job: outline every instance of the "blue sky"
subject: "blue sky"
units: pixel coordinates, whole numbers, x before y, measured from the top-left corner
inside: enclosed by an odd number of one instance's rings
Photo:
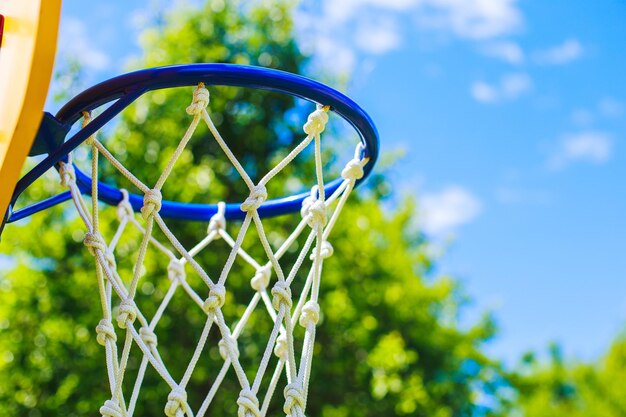
[[[397,192],[419,196],[420,206],[416,218],[443,252],[440,270],[458,277],[475,301],[464,318],[468,323],[486,309],[493,310],[502,331],[488,349],[511,364],[526,350],[543,350],[549,341],[561,342],[569,358],[590,359],[599,356],[623,327],[626,316],[626,126],[626,57],[623,42],[626,37],[626,3],[616,0],[581,1],[447,0],[325,0],[303,4],[296,17],[302,45],[316,56],[316,66],[351,76],[347,92],[368,110],[378,126],[385,151],[404,149],[405,155],[389,171]],[[85,8],[83,1],[64,0],[57,65],[68,56],[80,56],[91,84],[123,72],[129,58],[140,53],[136,37],[152,13],[134,2],[111,0]],[[148,2],[152,9],[163,9],[167,1]]]

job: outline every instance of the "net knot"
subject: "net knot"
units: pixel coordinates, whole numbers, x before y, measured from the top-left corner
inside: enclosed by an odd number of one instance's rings
[[[210,220],[209,225],[207,229],[207,234],[213,232],[218,232],[225,229],[226,225],[226,220],[224,215],[225,209],[225,203],[219,201],[218,205],[218,209],[217,213],[212,216]],[[215,236],[218,238],[220,237],[219,233]]]
[[[111,340],[115,343],[117,340],[116,333],[111,321],[106,319],[102,319],[96,327],[96,332],[97,334],[96,339],[99,344],[106,347],[106,341]]]
[[[271,274],[271,265],[267,264],[257,269],[255,274],[251,281],[251,287],[257,291],[263,291],[268,285],[270,280]]]
[[[286,337],[284,334],[280,334],[276,341],[276,345],[274,349],[274,353],[278,358],[282,359],[286,359],[288,350],[287,341]]]
[[[240,207],[242,211],[246,212],[258,209],[268,197],[267,190],[265,186],[261,185],[257,185],[253,187],[248,198],[242,203]]]
[[[161,208],[162,200],[162,195],[159,189],[152,189],[147,191],[144,196],[144,206],[140,209],[143,219],[148,220],[152,216],[157,213],[158,213]]]
[[[193,94],[192,102],[186,109],[187,114],[192,115],[197,115],[201,114],[204,109],[208,106],[210,99],[210,95],[208,90],[204,87],[204,83],[199,83],[199,85],[194,89]]]
[[[307,219],[307,224],[312,228],[322,227],[326,225],[327,219],[327,209],[324,201],[318,200],[312,195],[303,200],[302,204],[301,213],[303,218]]]
[[[218,346],[219,352],[224,361],[231,357],[229,353],[233,353],[235,357],[239,357],[239,351],[237,343],[235,339],[231,336],[227,336],[218,341]]]
[[[317,325],[320,315],[320,308],[318,303],[312,300],[308,300],[304,305],[302,310],[302,314],[300,317],[299,322],[301,326],[306,328],[310,324]]]
[[[173,281],[183,282],[186,277],[184,266],[178,259],[172,259],[169,264],[167,268],[168,272],[168,277]]]
[[[291,290],[287,282],[283,281],[278,281],[274,286],[271,291],[273,297],[272,304],[277,311],[281,310],[280,309],[281,305],[285,305],[287,308],[287,310],[290,310],[292,306],[292,295]]]
[[[244,388],[240,393],[238,400],[237,398],[238,412],[238,417],[261,417],[261,413],[259,409],[259,402],[256,396],[250,388]]]
[[[285,402],[283,410],[287,415],[289,417],[293,417],[303,415],[304,408],[305,404],[305,399],[303,391],[301,386],[297,383],[291,383],[286,386],[284,390]]]
[[[60,180],[60,184],[68,188],[71,184],[75,184],[76,180],[75,170],[72,163],[61,163],[59,170]]]
[[[189,408],[186,402],[187,400],[187,394],[184,389],[177,385],[168,395],[168,401],[164,409],[166,416],[171,417],[181,417],[185,414],[185,410]]]
[[[88,249],[90,253],[94,256],[96,256],[96,251],[100,251],[103,253],[107,253],[107,246],[101,234],[97,232],[86,232],[84,240],[84,244]]]
[[[118,203],[117,208],[117,216],[119,221],[131,220],[134,214],[134,211],[129,201],[129,198],[127,190],[123,189],[121,191],[123,196],[122,200]]]
[[[317,135],[323,132],[328,121],[329,117],[326,110],[323,108],[319,108],[314,111],[308,116],[307,121],[304,125],[303,130],[308,135]]]
[[[122,409],[117,403],[112,400],[106,400],[103,406],[101,406],[99,410],[100,414],[104,417],[125,417]]]
[[[320,258],[325,259],[331,257],[334,253],[334,249],[332,245],[327,241],[323,241],[320,253]],[[315,252],[313,252],[310,256],[310,260],[314,260],[315,256]]]
[[[124,330],[127,326],[128,321],[132,324],[135,320],[137,316],[137,311],[132,300],[124,299],[119,307],[117,318],[118,326]]]
[[[225,296],[226,290],[224,286],[219,284],[214,284],[210,290],[209,295],[203,304],[202,308],[207,314],[212,313],[217,309],[223,307],[225,300]]]
[[[139,333],[141,338],[145,344],[149,347],[156,347],[158,343],[158,340],[156,335],[153,330],[146,326],[144,326],[140,328]]]
[[[344,168],[341,173],[342,178],[349,180],[356,180],[361,179],[364,175],[364,171],[362,163],[359,159],[353,159],[348,162]]]

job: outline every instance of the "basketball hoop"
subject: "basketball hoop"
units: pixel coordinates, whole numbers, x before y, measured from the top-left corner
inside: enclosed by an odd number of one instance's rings
[[[324,260],[334,253],[329,236],[352,190],[370,174],[378,155],[378,138],[375,126],[367,114],[349,98],[327,86],[303,77],[271,69],[225,64],[197,64],[149,69],[123,75],[90,88],[70,101],[54,118],[47,116],[46,131],[38,136],[34,149],[48,149],[48,156],[17,183],[6,219],[10,223],[71,199],[86,228],[85,245],[94,258],[103,319],[96,326],[97,340],[104,348],[111,397],[100,408],[101,415],[111,417],[132,416],[139,402],[145,373],[150,365],[170,388],[170,394],[163,401],[165,414],[170,417],[205,416],[227,372],[232,366],[241,389],[236,401],[239,417],[264,417],[281,379],[285,375],[283,410],[289,417],[302,417],[305,413],[316,328],[321,313],[318,300]],[[209,116],[211,86],[232,86],[275,91],[303,98],[316,104],[303,126],[304,138],[280,161],[257,181],[253,180],[232,152]],[[96,133],[115,116],[147,91],[195,85],[187,111],[190,123],[156,183],[150,187],[138,178],[106,148]],[[206,204],[164,200],[161,190],[200,123],[205,125],[249,191],[248,198],[238,202]],[[176,379],[168,371],[167,362],[158,352],[157,326],[177,290],[186,293],[191,304],[202,310],[207,317],[200,336],[182,379]],[[324,184],[321,137],[331,113],[336,113],[352,125],[360,136],[352,159],[346,161],[340,177]],[[154,251],[168,260],[169,289],[151,318],[134,302],[147,251]],[[216,326],[220,334],[219,351],[224,364],[202,402],[194,405],[187,402],[186,387],[207,344],[211,328]],[[314,147],[315,166],[310,175],[315,185],[309,190],[290,196],[268,196],[267,184],[308,146]],[[257,309],[266,311],[274,324],[255,373],[251,379],[239,359],[238,337],[245,331],[250,317]],[[242,316],[229,326],[222,311],[228,291],[228,279],[237,258],[253,267],[256,272],[250,279],[251,298]],[[61,182],[69,191],[19,210],[11,211],[19,196],[37,179],[53,166],[59,171]],[[188,251],[164,221],[168,218],[208,222],[207,235]],[[131,228],[141,236],[132,277],[121,277],[117,269],[117,246],[121,238]],[[299,213],[301,221],[278,247],[272,247],[261,219],[286,213]],[[210,276],[194,257],[218,240],[226,242],[230,249],[219,276]],[[135,194],[100,182],[99,158],[104,158],[139,191]],[[112,237],[101,234],[99,201],[117,208],[118,224]],[[123,382],[133,346],[139,347],[141,364],[131,392],[123,392]],[[265,260],[256,259],[244,249],[243,242],[251,226],[255,227]],[[91,172],[83,172],[72,162],[72,154],[82,143],[91,149]],[[186,281],[186,264],[205,282],[205,293],[196,292]],[[280,260],[292,248],[298,255],[291,270],[285,270]],[[83,128],[67,140],[60,140],[73,124],[83,118]],[[227,231],[231,221],[241,222],[236,237]],[[297,323],[303,328],[304,336],[298,341],[294,333]],[[272,365],[274,370],[269,383],[263,386],[264,377]],[[99,115],[92,118],[92,111],[106,104],[111,104]],[[298,281],[302,289],[294,298],[291,285]],[[294,249],[294,243],[301,235],[303,243]],[[155,230],[165,236],[161,241],[153,234]]]

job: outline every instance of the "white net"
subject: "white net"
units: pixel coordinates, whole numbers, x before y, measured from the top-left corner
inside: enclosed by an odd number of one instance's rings
[[[73,164],[61,164],[61,183],[69,188],[75,205],[87,229],[84,242],[95,259],[95,266],[103,317],[96,329],[98,343],[104,347],[110,397],[99,410],[103,417],[131,417],[141,402],[141,391],[148,366],[152,367],[170,388],[170,394],[162,400],[167,417],[205,416],[231,366],[241,389],[236,401],[239,417],[264,417],[284,374],[284,414],[293,417],[304,416],[306,406],[316,328],[320,315],[318,300],[323,262],[334,253],[328,237],[356,181],[361,178],[367,159],[360,159],[360,145],[356,148],[355,157],[343,168],[341,185],[329,196],[324,187],[321,142],[321,135],[328,120],[328,107],[319,107],[310,114],[304,128],[306,136],[292,151],[255,184],[219,133],[206,110],[209,102],[209,91],[200,83],[193,93],[193,100],[186,110],[193,119],[154,187],[147,186],[118,161],[94,135],[85,142],[92,149],[91,168],[92,184],[91,197],[83,197],[77,185]],[[200,122],[206,123],[212,135],[249,189],[250,195],[240,206],[245,215],[235,238],[227,230],[223,202],[210,222],[206,236],[188,251],[168,227],[160,215],[162,188]],[[266,185],[313,141],[316,184],[302,204],[302,220],[277,249],[272,246],[257,210],[268,197]],[[171,375],[166,362],[160,354],[157,339],[158,326],[175,294],[182,292],[207,316],[182,378],[176,379]],[[140,217],[133,212],[126,190],[117,208],[119,223],[116,232],[107,241],[100,231],[97,181],[101,156],[107,160],[145,195]],[[151,319],[137,306],[136,297],[140,281],[145,278],[144,264],[148,251],[155,251],[169,259],[168,276],[172,282]],[[266,346],[257,362],[254,375],[249,375],[240,360],[238,341],[256,310],[266,311],[273,323]],[[252,296],[243,314],[229,326],[223,312],[229,275],[237,259],[253,267],[256,272],[250,281]],[[205,358],[202,354],[208,347],[210,330],[219,332],[219,351],[223,364],[218,374],[211,377],[212,384],[200,404],[189,404],[186,389],[194,372]],[[116,266],[116,248],[122,236],[132,230],[141,237],[131,277],[121,277]],[[213,277],[193,258],[219,239],[230,247],[228,256],[218,277]],[[260,262],[249,254],[242,245],[252,223],[267,259]],[[185,264],[201,278],[209,295],[203,296],[186,281]],[[284,270],[281,260],[301,235],[303,242],[297,248],[297,257],[290,270]],[[124,383],[132,355],[139,355],[140,364],[133,384]],[[302,340],[295,340],[294,331],[298,323],[304,329]],[[300,279],[300,294],[294,299],[291,284]],[[155,237],[157,229],[165,239]],[[85,125],[91,119],[85,114]]]

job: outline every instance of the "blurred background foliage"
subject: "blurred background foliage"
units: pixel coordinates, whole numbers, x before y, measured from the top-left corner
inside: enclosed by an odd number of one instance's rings
[[[459,325],[463,307],[469,300],[453,277],[435,275],[437,260],[429,243],[414,225],[415,202],[406,199],[399,204],[382,204],[391,194],[384,170],[380,170],[353,196],[331,238],[336,254],[327,261],[322,282],[322,322],[318,328],[307,415],[328,417],[405,415],[437,417],[527,415],[532,416],[621,416],[626,414],[626,342],[618,339],[604,358],[596,364],[566,364],[555,345],[546,364],[527,354],[513,372],[485,354],[485,345],[497,332],[491,315],[471,325]],[[101,317],[92,258],[83,246],[83,225],[67,204],[5,228],[0,252],[9,256],[0,279],[0,414],[9,416],[92,415],[109,398],[103,348],[96,343],[94,329]],[[143,35],[144,55],[133,65],[138,68],[189,62],[223,62],[258,65],[306,74],[308,58],[297,47],[291,15],[293,2],[285,1],[245,6],[215,1],[194,9],[177,10],[157,20]],[[302,137],[301,126],[311,106],[285,95],[232,88],[211,88],[210,112],[217,126],[253,177],[268,170]],[[107,147],[145,183],[154,183],[190,119],[183,110],[191,99],[190,87],[150,93],[133,105],[100,137]],[[245,196],[246,190],[205,130],[200,128],[183,154],[163,192],[166,198],[184,201],[236,201]],[[181,376],[197,340],[204,315],[179,292],[157,328],[161,357],[184,359],[167,362],[174,378]],[[167,289],[167,259],[155,252],[146,259],[146,272],[136,299],[149,318]],[[187,390],[191,405],[196,409],[221,366],[215,331]],[[251,331],[243,332],[239,343],[242,361],[253,374],[272,322],[260,313],[251,317]],[[225,315],[231,321],[240,316],[251,293],[249,282],[255,271],[239,263],[227,283],[228,293]],[[269,189],[271,195],[280,195],[312,186],[310,151],[303,153]],[[151,369],[148,373],[136,415],[161,415],[169,389]],[[209,415],[235,415],[239,387],[231,371],[209,411]],[[329,178],[337,173],[339,157],[347,152],[342,125],[335,125],[325,141]],[[120,242],[117,253],[119,275],[130,276],[138,243],[138,234],[131,232]],[[170,226],[188,249],[205,236],[206,224],[170,222]],[[218,273],[229,249],[221,241],[211,250],[202,252],[197,259],[212,276]],[[267,220],[275,245],[292,230],[300,215]],[[60,189],[53,174],[31,189],[23,202],[42,198]],[[102,231],[109,239],[116,227],[115,210],[102,211]],[[102,179],[112,185],[133,188],[104,163]],[[59,76],[78,81],[82,70],[72,61]],[[282,415],[282,394],[278,392],[267,415]],[[203,295],[201,280],[187,269],[189,283]],[[87,160],[88,148],[76,152],[76,163]],[[245,246],[258,259],[265,259],[258,247]],[[290,251],[284,259],[284,266],[292,265],[296,254]],[[140,366],[136,360],[129,363],[130,375]],[[134,378],[127,377],[126,390]]]

